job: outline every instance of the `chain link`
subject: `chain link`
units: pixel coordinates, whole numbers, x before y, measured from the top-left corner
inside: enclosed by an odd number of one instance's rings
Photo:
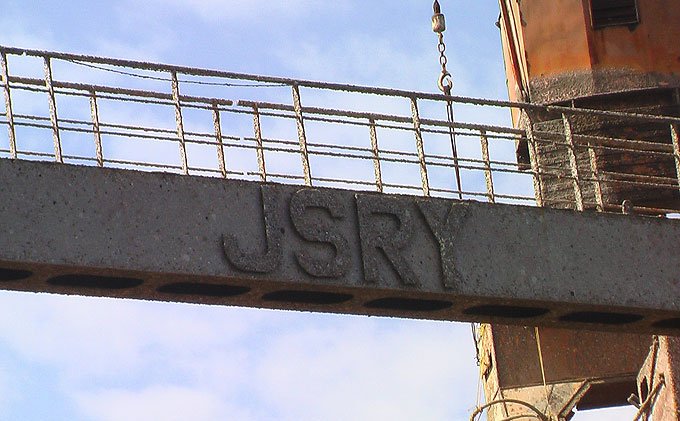
[[[446,45],[444,41],[443,29],[435,30],[438,35],[438,44],[437,48],[439,53],[440,53],[439,60],[441,67],[441,73],[438,82],[439,89],[446,95],[450,95],[453,87],[453,83],[450,74],[447,69],[448,60],[446,54]]]

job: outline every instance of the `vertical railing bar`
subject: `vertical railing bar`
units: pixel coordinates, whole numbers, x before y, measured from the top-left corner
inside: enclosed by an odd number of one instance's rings
[[[266,183],[267,177],[262,134],[259,109],[256,103],[253,106],[253,116],[254,132],[255,136],[257,157],[260,176],[261,181]]]
[[[309,156],[308,152],[304,122],[302,112],[302,108],[299,87],[297,83],[293,83],[292,88],[293,103],[297,127],[298,137],[305,184],[308,186],[312,186],[312,178],[310,169]]]
[[[416,97],[411,97],[411,102],[412,118],[414,127],[416,147],[419,161],[420,170],[422,187],[424,196],[430,196],[430,192],[424,148],[420,119]]]
[[[186,144],[181,105],[180,100],[179,83],[176,70],[171,71],[172,87],[172,93],[175,111],[176,124],[179,143],[181,167],[184,175],[188,175],[188,161],[186,149]]]
[[[540,154],[538,150],[533,130],[533,124],[526,110],[521,110],[521,118],[524,122],[526,136],[532,173],[533,175],[533,184],[534,188],[536,205],[539,207],[544,207],[540,174],[541,168],[540,161]]]
[[[580,182],[580,177],[577,158],[572,126],[570,118],[566,113],[562,113],[562,117],[564,128],[564,134],[568,153],[575,198],[576,208],[579,212],[584,210],[583,197]]]
[[[0,66],[4,83],[4,98],[6,114],[6,117],[8,121],[8,132],[9,144],[10,158],[15,159],[17,158],[16,140],[16,135],[12,105],[11,96],[9,77],[7,58],[5,51],[0,52]]]
[[[676,124],[671,124],[671,136],[673,147],[673,152],[676,169],[676,174],[679,187],[680,187],[680,127]]]
[[[217,155],[219,168],[223,178],[227,179],[227,170],[224,152],[224,148],[221,127],[220,111],[218,105],[216,101],[213,101],[212,104],[214,131],[217,143]]]
[[[374,171],[377,191],[381,193],[383,192],[383,184],[382,179],[380,159],[376,125],[374,118],[369,118],[370,134],[370,138],[373,157]]]
[[[56,162],[63,163],[62,148],[59,129],[55,95],[53,84],[51,64],[50,57],[46,56],[44,58],[44,64],[45,84],[47,89],[48,95],[51,122],[53,135],[55,159]]]
[[[593,178],[593,185],[595,193],[596,204],[598,212],[604,212],[604,203],[601,180],[600,179],[599,166],[597,162],[597,156],[595,151],[590,142],[589,141],[588,146],[589,160]]]
[[[486,187],[487,187],[487,195],[490,203],[495,203],[495,195],[492,175],[490,158],[488,144],[488,140],[485,130],[480,130],[480,138],[482,158],[484,162]]]
[[[95,150],[97,163],[99,167],[104,167],[103,151],[101,134],[100,127],[100,123],[98,111],[98,106],[96,92],[93,88],[90,92],[90,101],[91,115],[93,126],[93,131],[95,146]]]

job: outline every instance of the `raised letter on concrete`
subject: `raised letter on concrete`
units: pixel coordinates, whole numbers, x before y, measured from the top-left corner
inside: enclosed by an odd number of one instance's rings
[[[326,278],[336,278],[344,276],[348,270],[351,261],[349,241],[338,230],[333,228],[333,221],[340,221],[345,219],[348,214],[347,204],[339,200],[338,196],[329,191],[324,191],[313,189],[300,189],[292,196],[290,204],[290,215],[293,225],[300,236],[310,242],[328,244],[334,249],[334,258],[328,259],[313,257],[309,251],[301,251],[296,254],[297,261],[306,273],[312,276]],[[313,209],[319,209],[330,215],[331,222],[326,218],[315,216],[309,211]]]
[[[428,226],[435,237],[439,246],[442,269],[444,279],[443,281],[445,288],[454,288],[460,280],[460,273],[456,270],[454,261],[455,257],[455,243],[456,234],[467,217],[468,211],[467,207],[463,204],[452,202],[426,201],[418,201],[418,206],[426,221]]]
[[[385,273],[380,264],[382,254],[391,264],[399,279],[399,282],[405,285],[418,285],[417,277],[404,257],[402,251],[409,243],[413,233],[413,220],[411,211],[402,205],[397,198],[386,196],[356,194],[356,198],[365,282],[373,283],[390,284],[385,277]],[[396,222],[396,229],[393,223]]]
[[[266,254],[250,253],[244,251],[233,234],[229,234],[223,235],[223,247],[224,253],[228,261],[236,268],[244,272],[265,273],[270,273],[279,268],[282,258],[282,250],[281,246],[282,238],[281,226],[276,208],[279,200],[277,196],[276,190],[268,186],[264,185],[260,187],[265,234]]]

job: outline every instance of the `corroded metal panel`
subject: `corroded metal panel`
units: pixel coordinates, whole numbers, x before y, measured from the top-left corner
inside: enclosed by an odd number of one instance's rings
[[[540,339],[546,382],[551,383],[577,381],[592,378],[602,378],[626,376],[635,376],[644,360],[651,343],[651,336],[647,335],[581,331],[566,329],[540,328]],[[543,384],[535,332],[534,327],[525,327],[494,325],[492,328],[501,388],[512,388]]]

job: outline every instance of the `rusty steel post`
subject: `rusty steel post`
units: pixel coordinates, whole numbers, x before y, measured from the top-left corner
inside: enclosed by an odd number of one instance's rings
[[[536,205],[540,207],[544,206],[541,175],[541,160],[539,151],[537,146],[533,128],[533,124],[526,110],[521,110],[521,123],[525,131],[525,136],[527,141],[531,166],[531,170],[535,197]]]
[[[180,99],[179,82],[176,71],[171,71],[172,97],[175,111],[176,127],[179,144],[180,158],[180,162],[182,173],[186,175],[189,173],[188,157],[187,157],[185,133]]]
[[[579,211],[584,211],[584,203],[582,191],[580,184],[581,179],[578,165],[576,148],[571,121],[569,116],[563,112],[562,117],[564,128],[564,135],[567,147],[570,168],[573,185],[576,209]]]
[[[375,178],[375,182],[377,191],[381,193],[383,192],[383,185],[381,169],[380,160],[378,141],[375,119],[371,118],[369,120],[370,133],[371,149],[373,156],[373,162]]]
[[[417,101],[415,97],[411,97],[411,107],[413,124],[413,128],[415,136],[415,142],[419,165],[421,178],[422,189],[424,197],[430,196],[430,189],[427,168],[422,134],[421,125]]]
[[[5,106],[5,113],[8,123],[8,133],[10,158],[15,159],[17,158],[16,135],[14,119],[11,96],[8,66],[6,53],[3,50],[0,54],[0,69],[2,73],[3,85],[3,90]]]
[[[488,139],[485,131],[480,129],[480,138],[482,158],[484,163],[484,172],[488,199],[490,203],[495,203],[495,197],[491,167],[490,155],[489,154]]]
[[[220,172],[223,178],[227,179],[227,170],[224,151],[224,147],[221,126],[220,111],[217,103],[213,100],[212,107],[213,121],[215,136],[217,144],[217,152],[218,164]]]
[[[303,117],[300,93],[298,84],[292,84],[293,103],[297,127],[300,153],[305,184],[305,185],[312,186],[312,178],[309,159],[308,144],[307,146],[306,132]]]
[[[253,114],[253,127],[256,145],[256,150],[258,166],[258,170],[261,182],[267,182],[267,176],[264,152],[263,140],[261,127],[260,114],[259,109],[257,104],[252,104]]]
[[[51,60],[49,56],[44,56],[44,65],[45,85],[47,89],[50,113],[50,118],[53,136],[54,146],[54,154],[56,162],[63,163],[62,148],[58,121],[57,110],[55,95],[52,76]]]
[[[102,141],[100,127],[99,113],[98,108],[96,92],[93,88],[90,92],[90,103],[92,123],[95,146],[95,152],[97,164],[99,167],[103,167],[104,163]]]

